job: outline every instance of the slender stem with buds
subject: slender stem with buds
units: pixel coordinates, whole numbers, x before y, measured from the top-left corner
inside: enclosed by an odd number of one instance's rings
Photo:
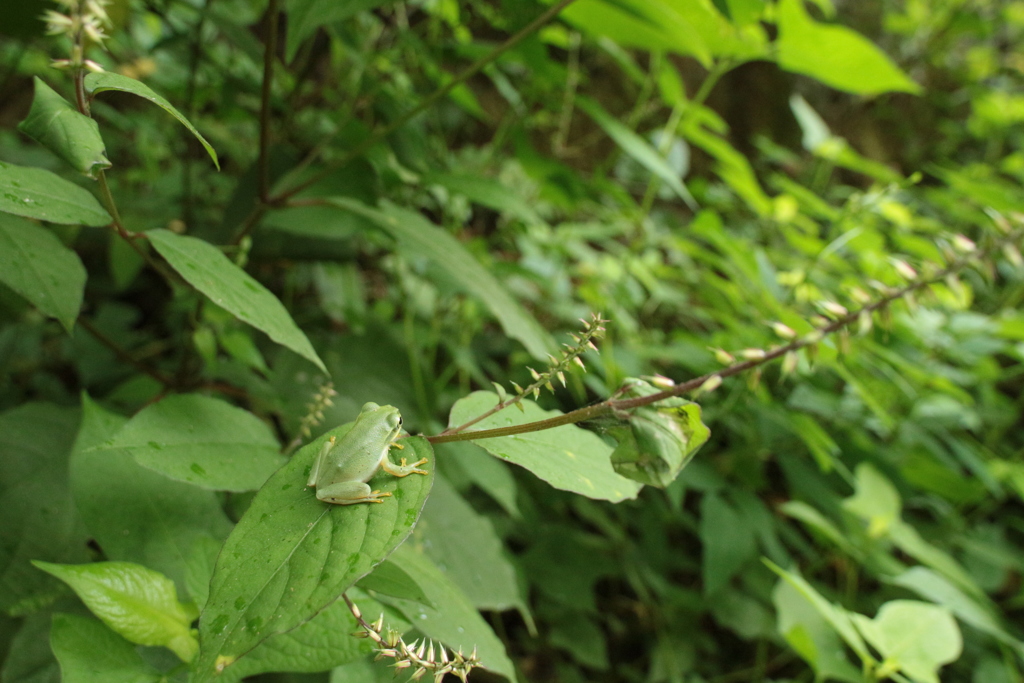
[[[1015,232],[996,242],[986,249],[954,260],[945,268],[926,279],[917,280],[882,297],[856,310],[837,317],[833,321],[786,345],[765,351],[758,357],[743,361],[690,380],[654,394],[626,399],[611,399],[552,418],[529,423],[493,429],[454,433],[447,432],[425,438],[433,444],[500,437],[545,430],[594,418],[604,415],[633,409],[692,392],[717,381],[749,371],[804,348],[816,345],[825,337],[845,328],[861,319],[917,291],[939,283],[949,276],[962,270],[972,263],[1008,245],[1018,243],[1024,236],[1024,232]]]

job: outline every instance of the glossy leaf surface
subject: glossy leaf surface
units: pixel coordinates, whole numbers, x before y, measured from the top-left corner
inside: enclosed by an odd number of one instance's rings
[[[393,494],[378,504],[333,505],[319,501],[306,483],[314,459],[327,438],[346,434],[351,425],[345,425],[323,435],[297,452],[260,490],[226,542],[216,564],[208,602],[200,620],[201,651],[196,672],[197,681],[209,681],[262,642],[310,620],[392,552],[410,534],[431,487],[432,476],[412,475],[399,479],[380,471],[370,483],[371,487]],[[431,461],[422,467],[432,473],[435,467],[428,442],[418,438],[403,439],[404,457]]]
[[[610,458],[613,449],[597,436],[574,425],[565,425],[552,429],[502,437],[473,441],[495,456],[523,467],[556,488],[574,492],[592,498],[615,502],[636,497],[641,485],[616,473],[611,466]],[[531,401],[523,400],[523,413],[514,408],[508,408],[472,426],[470,430],[481,430],[534,422],[561,414],[559,411],[544,411]],[[456,402],[449,417],[449,426],[458,426],[493,407],[498,401],[495,393],[478,391]]]
[[[244,491],[257,489],[285,462],[278,443],[270,427],[250,413],[220,400],[200,395],[173,395],[143,409],[107,441],[95,448],[116,457],[126,453],[142,466],[176,480],[214,490]]]
[[[78,224],[96,227],[109,224],[112,218],[89,191],[47,170],[0,162],[0,211],[11,214],[59,224]]]
[[[183,661],[191,661],[199,645],[189,627],[195,615],[189,613],[178,600],[173,582],[164,575],[137,564],[125,562],[102,562],[78,565],[60,565],[34,561],[35,566],[66,582],[90,609],[98,617],[112,630],[129,641],[143,645],[168,647]]]
[[[63,245],[53,233],[35,224],[17,217],[0,214],[0,281],[23,296],[43,313],[58,320],[70,332],[80,311],[86,277],[86,270],[77,254]]]

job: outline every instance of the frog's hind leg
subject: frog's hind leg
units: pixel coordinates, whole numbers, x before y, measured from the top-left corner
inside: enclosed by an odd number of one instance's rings
[[[357,482],[341,482],[322,487],[317,490],[317,498],[321,500],[335,504],[345,505],[369,502],[383,503],[383,498],[393,495],[387,492],[372,491],[367,483],[355,481]]]

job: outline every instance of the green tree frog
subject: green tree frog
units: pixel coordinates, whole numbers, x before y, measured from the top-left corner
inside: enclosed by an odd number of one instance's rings
[[[339,440],[332,436],[322,447],[315,460],[306,486],[316,488],[317,498],[322,501],[343,505],[371,502],[382,503],[391,493],[371,490],[367,483],[381,467],[392,476],[404,477],[415,473],[425,475],[427,471],[417,468],[428,461],[424,458],[408,466],[404,457],[399,465],[394,465],[387,456],[391,447],[404,448],[395,442],[401,430],[402,419],[398,409],[389,405],[382,406],[370,401],[363,406],[351,429]]]

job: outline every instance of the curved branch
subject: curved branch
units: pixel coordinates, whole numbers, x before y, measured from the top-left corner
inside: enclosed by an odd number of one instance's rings
[[[859,320],[864,315],[869,315],[916,291],[941,282],[947,277],[960,271],[972,263],[992,253],[1006,245],[1018,242],[1024,236],[1024,232],[1015,232],[979,252],[969,254],[953,261],[949,265],[928,278],[915,281],[859,309],[837,318],[832,322],[786,345],[765,351],[763,356],[734,364],[720,370],[700,376],[657,393],[629,399],[611,399],[552,418],[524,424],[500,428],[456,433],[444,433],[426,438],[431,444],[492,438],[545,430],[568,424],[576,423],[603,415],[632,409],[652,404],[697,390],[716,378],[720,380],[746,372],[782,357],[789,353],[817,344],[825,337],[843,329]]]

